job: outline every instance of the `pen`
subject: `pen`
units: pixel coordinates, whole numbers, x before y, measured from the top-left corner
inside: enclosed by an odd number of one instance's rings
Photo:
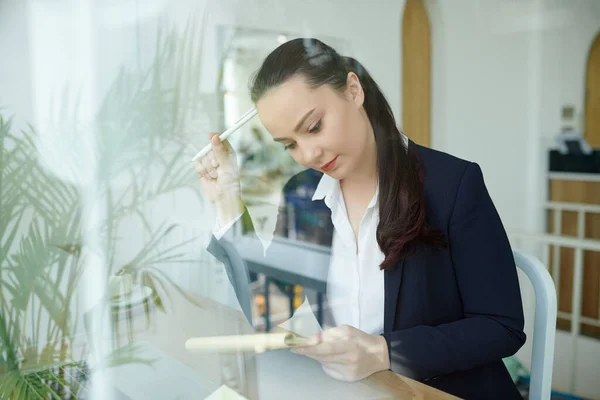
[[[227,139],[230,135],[236,131],[245,124],[257,114],[257,110],[254,107],[249,110],[230,128],[225,131],[219,135],[220,140],[223,141]],[[210,152],[211,148],[210,142],[208,145],[203,148],[200,152],[193,157],[192,161],[195,161],[203,157]]]

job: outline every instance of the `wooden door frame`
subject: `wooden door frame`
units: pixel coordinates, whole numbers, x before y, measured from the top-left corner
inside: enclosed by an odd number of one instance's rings
[[[586,140],[592,148],[600,148],[600,105],[593,106],[592,102],[591,85],[594,85],[594,99],[600,99],[600,66],[600,32],[598,32],[593,39],[589,50],[586,64],[585,93],[584,105],[585,115],[584,136]],[[591,78],[594,70],[596,74],[595,78]],[[591,129],[594,130],[592,135]]]
[[[431,142],[431,32],[429,16],[422,0],[406,0],[402,18],[402,30],[401,34],[402,56],[402,129],[407,136],[416,143],[424,146],[429,147]]]

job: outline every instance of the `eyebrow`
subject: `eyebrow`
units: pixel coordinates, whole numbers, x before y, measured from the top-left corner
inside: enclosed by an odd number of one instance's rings
[[[316,108],[313,108],[313,109],[309,111],[303,116],[294,129],[294,132],[298,132],[305,122],[308,117],[314,112]],[[281,142],[281,141],[290,140],[287,138],[274,138],[274,141]]]

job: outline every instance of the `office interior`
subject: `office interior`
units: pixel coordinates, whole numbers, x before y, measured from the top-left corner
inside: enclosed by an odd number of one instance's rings
[[[50,388],[58,398],[207,398],[218,390],[246,398],[273,398],[292,391],[302,398],[329,398],[339,392],[346,398],[379,398],[377,385],[348,386],[328,378],[310,362],[281,352],[251,352],[195,354],[185,350],[184,342],[192,336],[222,336],[276,331],[299,309],[311,311],[322,328],[335,326],[324,295],[328,249],[323,243],[318,213],[310,209],[310,199],[299,190],[294,198],[281,199],[281,189],[288,179],[304,169],[275,143],[257,117],[230,137],[240,165],[242,193],[259,240],[253,240],[240,228],[230,234],[248,271],[251,315],[256,329],[249,327],[224,266],[207,251],[215,226],[215,212],[201,191],[190,160],[208,142],[207,132],[223,132],[252,106],[247,83],[270,50],[295,37],[315,37],[363,63],[382,89],[403,132],[416,143],[478,163],[513,248],[539,260],[555,284],[557,307],[551,374],[552,398],[600,399],[600,81],[600,0],[565,0],[178,0],[1,0],[0,5],[0,131],[3,154],[0,209],[0,328],[4,328],[0,341],[5,390],[14,377]],[[519,271],[528,340],[518,353],[505,361],[524,396],[529,392],[536,296],[527,275]],[[275,227],[280,206],[293,211],[285,229]],[[282,255],[280,261],[260,263],[267,246]],[[28,398],[32,391],[12,389],[5,397]],[[292,364],[299,369],[279,377]]]

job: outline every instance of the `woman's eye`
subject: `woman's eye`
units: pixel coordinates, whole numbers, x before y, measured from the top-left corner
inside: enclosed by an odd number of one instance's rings
[[[319,120],[309,131],[309,133],[316,133],[320,131],[321,129],[321,120]],[[296,147],[296,143],[292,143],[290,144],[285,146],[284,149],[285,151],[293,149]]]
[[[321,127],[321,120],[320,120],[312,127],[309,132],[312,133],[316,133],[320,131]]]

